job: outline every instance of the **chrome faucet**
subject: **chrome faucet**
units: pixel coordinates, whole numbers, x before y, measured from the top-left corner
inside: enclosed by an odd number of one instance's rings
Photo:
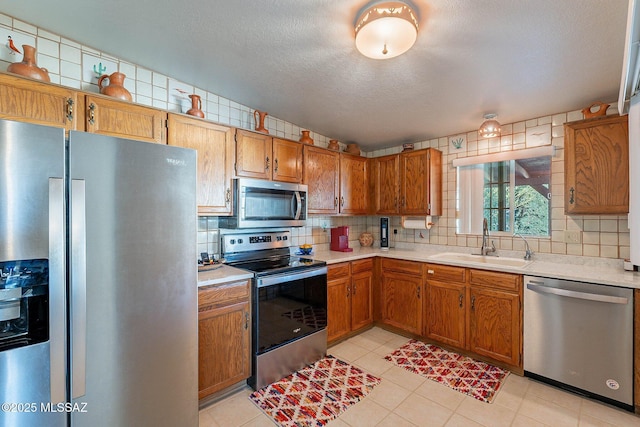
[[[519,233],[514,234],[516,235],[523,239],[525,243],[526,247],[524,258],[524,260],[531,260],[532,256],[534,253],[530,248],[530,247],[527,240]]]
[[[497,256],[497,252],[494,241],[491,241],[491,246],[488,245],[489,233],[487,219],[483,217],[483,233],[481,251],[481,255],[487,255],[494,254],[494,256]]]

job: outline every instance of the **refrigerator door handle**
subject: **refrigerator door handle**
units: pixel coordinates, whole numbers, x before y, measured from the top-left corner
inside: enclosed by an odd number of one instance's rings
[[[87,317],[86,302],[86,211],[85,180],[71,179],[71,186],[70,204],[71,264],[70,286],[71,314],[70,318],[71,332],[71,385],[72,399],[85,395],[86,353],[86,321]]]
[[[65,197],[64,180],[60,178],[49,178],[49,269],[50,273],[49,282],[49,312],[50,320],[49,324],[50,342],[49,346],[50,354],[50,393],[51,403],[61,403],[66,401],[66,309],[65,270]]]

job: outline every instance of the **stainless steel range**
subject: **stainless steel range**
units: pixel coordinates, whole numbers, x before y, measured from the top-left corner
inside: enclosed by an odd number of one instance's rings
[[[252,284],[252,375],[247,382],[256,390],[272,383],[321,358],[326,354],[327,342],[327,263],[309,258],[290,255],[290,231],[255,231],[247,233],[222,234],[221,238],[223,258],[228,265],[248,270],[254,273]]]

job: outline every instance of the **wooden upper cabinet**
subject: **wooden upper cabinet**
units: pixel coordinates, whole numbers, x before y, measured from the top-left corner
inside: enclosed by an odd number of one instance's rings
[[[83,107],[84,98],[81,93],[65,87],[49,83],[40,82],[35,80],[8,74],[0,73],[0,118],[4,119],[27,122],[63,128],[67,131],[72,130],[78,130],[78,123],[82,123]]]
[[[266,134],[236,129],[236,176],[242,177],[298,183],[302,181],[302,143],[280,139]]]
[[[273,138],[273,165],[272,180],[279,181],[297,183],[302,182],[303,143],[276,138]]]
[[[272,154],[272,137],[268,135],[237,129],[236,132],[236,176],[243,177],[271,180],[271,170],[273,161]]]
[[[203,215],[230,215],[232,210],[232,171],[234,159],[234,150],[232,128],[211,123],[204,120],[182,115],[169,113],[168,118],[168,144],[197,150],[197,196],[198,214]]]
[[[401,194],[400,213],[406,215],[431,215],[438,216],[442,214],[442,153],[438,150],[431,148],[400,154],[401,188]]]
[[[168,116],[166,111],[106,97],[102,95],[85,95],[85,131],[98,134],[162,144],[166,144],[165,125]]]
[[[565,214],[623,214],[629,212],[629,147],[628,116],[606,116],[601,118],[589,119],[565,124]]]
[[[305,145],[303,150],[304,154],[303,183],[308,185],[308,192],[307,196],[308,204],[308,213],[325,214],[338,214],[339,180],[339,156],[337,152],[332,151],[317,147]]]
[[[368,207],[367,180],[367,159],[363,157],[340,153],[340,190],[339,209],[340,213],[349,214],[367,214]]]
[[[399,214],[400,198],[400,176],[399,165],[400,159],[399,154],[374,158],[374,165],[373,178],[375,182],[374,188],[375,190],[375,214],[387,214],[389,215]]]

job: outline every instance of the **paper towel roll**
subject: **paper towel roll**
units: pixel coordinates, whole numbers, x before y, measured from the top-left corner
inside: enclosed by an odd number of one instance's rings
[[[421,217],[405,217],[403,216],[401,220],[402,227],[406,229],[425,229],[429,230],[433,224],[431,216]]]

